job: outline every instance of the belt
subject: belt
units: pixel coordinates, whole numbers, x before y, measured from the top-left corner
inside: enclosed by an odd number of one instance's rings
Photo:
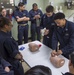
[[[24,24],[18,24],[18,26],[26,26],[27,24],[28,23]]]

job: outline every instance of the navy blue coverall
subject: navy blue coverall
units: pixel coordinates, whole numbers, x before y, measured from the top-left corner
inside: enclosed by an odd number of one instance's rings
[[[24,73],[22,65],[20,62],[20,60],[16,59],[15,56],[19,53],[18,49],[18,45],[14,39],[10,36],[8,35],[9,34],[2,31],[0,31],[0,49],[1,47],[0,52],[0,56],[1,56],[12,65],[14,71],[14,75],[24,75]]]
[[[61,27],[55,26],[53,35],[52,40],[52,49],[55,50],[57,49],[57,44],[59,41],[60,45],[59,47],[61,48],[59,49],[62,50],[63,54],[66,58],[69,58],[69,54],[74,51],[74,23],[70,22],[71,21],[66,21],[66,23],[65,27]]]
[[[9,67],[11,69],[11,64],[5,60],[1,57],[0,58],[0,75],[14,75],[14,72],[11,70],[9,71],[11,72],[7,72],[3,69],[5,69],[5,67]]]
[[[27,43],[28,41],[28,21],[20,21],[22,22],[18,22],[18,44],[21,45],[22,43],[22,39],[24,35],[24,43]],[[20,18],[25,17],[29,17],[29,14],[27,10],[22,11],[16,10],[15,9],[14,16],[17,21],[17,16]],[[20,26],[24,24],[25,24],[25,26]]]
[[[41,41],[40,40],[40,34],[41,36],[40,31],[40,26],[41,25],[37,26],[36,18],[35,20],[34,18],[35,15],[40,15],[41,18],[43,14],[41,10],[39,9],[36,11],[35,12],[32,8],[29,12],[31,24],[31,37],[32,41],[36,40],[36,33],[37,35],[37,40]],[[40,17],[39,22],[41,19]]]
[[[47,46],[51,48],[52,42],[52,36],[54,28],[55,23],[54,22],[53,18],[54,16],[54,12],[53,15],[50,17],[48,17],[45,13],[42,17],[41,20],[41,24],[40,25],[41,29],[45,28],[49,30],[49,31],[48,35],[44,35],[43,39],[43,43]]]

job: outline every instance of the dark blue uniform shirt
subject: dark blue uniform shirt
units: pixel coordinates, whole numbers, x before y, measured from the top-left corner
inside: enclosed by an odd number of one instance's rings
[[[53,15],[50,17],[49,17],[45,14],[42,16],[41,21],[40,27],[43,28],[45,28],[49,30],[49,34],[47,34],[51,37],[53,33],[55,23],[53,19],[54,15],[54,12]]]
[[[26,10],[22,11],[22,12],[18,10],[16,10],[15,9],[14,16],[16,20],[18,15],[19,18],[25,17],[29,17],[28,11]],[[22,22],[18,22],[18,24],[25,24],[29,22],[27,21],[20,21]]]
[[[62,28],[62,27],[55,26],[53,35],[52,40],[52,49],[56,50],[58,41],[59,41],[60,45],[60,50],[62,50],[64,56],[68,58],[69,58],[69,54],[74,51],[74,23],[70,22],[71,21],[66,21],[66,23],[65,27]]]
[[[40,15],[41,18],[43,14],[41,10],[39,9],[35,12],[32,8],[29,12],[31,23],[35,23],[36,25],[36,19],[34,19],[35,14],[36,15]]]
[[[0,49],[1,47],[0,52],[0,56],[1,56],[11,64],[13,68],[14,72],[15,75],[24,75],[23,67],[22,66],[18,59],[15,59],[15,56],[19,53],[18,46],[18,45],[14,39],[9,35],[7,35],[9,34],[2,31],[0,31]]]
[[[7,35],[9,34],[2,31],[0,31],[0,49],[1,47],[0,53],[3,58],[8,61],[11,62],[15,60],[15,58],[14,58],[17,54],[18,53],[19,53],[18,49],[18,45],[14,39],[9,35]]]
[[[41,22],[40,27],[43,28],[51,29],[51,26],[52,28],[55,24],[53,19],[54,15],[54,14],[50,17],[49,17],[45,14],[44,14],[41,19]]]

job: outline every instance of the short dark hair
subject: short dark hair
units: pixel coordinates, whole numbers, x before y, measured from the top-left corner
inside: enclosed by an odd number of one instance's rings
[[[46,7],[46,12],[49,13],[54,11],[54,7],[50,5]]]
[[[5,17],[1,17],[3,18],[0,18],[0,28],[2,28],[6,25],[10,25],[8,24],[11,23],[9,19]]]
[[[50,68],[47,67],[42,65],[38,65],[33,67],[24,74],[26,75],[52,75],[52,73],[50,69]]]
[[[74,68],[74,52],[72,52],[69,56],[71,57],[69,57],[71,61],[71,62],[73,65]]]
[[[34,8],[34,6],[38,6],[37,3],[33,3],[32,7]]]
[[[65,17],[64,13],[58,12],[60,13],[56,13],[54,16],[54,20],[60,19],[64,19]]]
[[[25,4],[23,2],[19,2],[18,6],[23,6]]]
[[[0,11],[1,13],[3,9],[6,9],[4,8],[0,8]]]

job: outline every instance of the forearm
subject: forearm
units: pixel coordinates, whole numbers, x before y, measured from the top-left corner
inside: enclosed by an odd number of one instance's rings
[[[24,21],[24,17],[20,18],[18,18],[17,21],[18,22]]]
[[[23,20],[25,21],[29,21],[30,19],[31,18],[27,17]]]

